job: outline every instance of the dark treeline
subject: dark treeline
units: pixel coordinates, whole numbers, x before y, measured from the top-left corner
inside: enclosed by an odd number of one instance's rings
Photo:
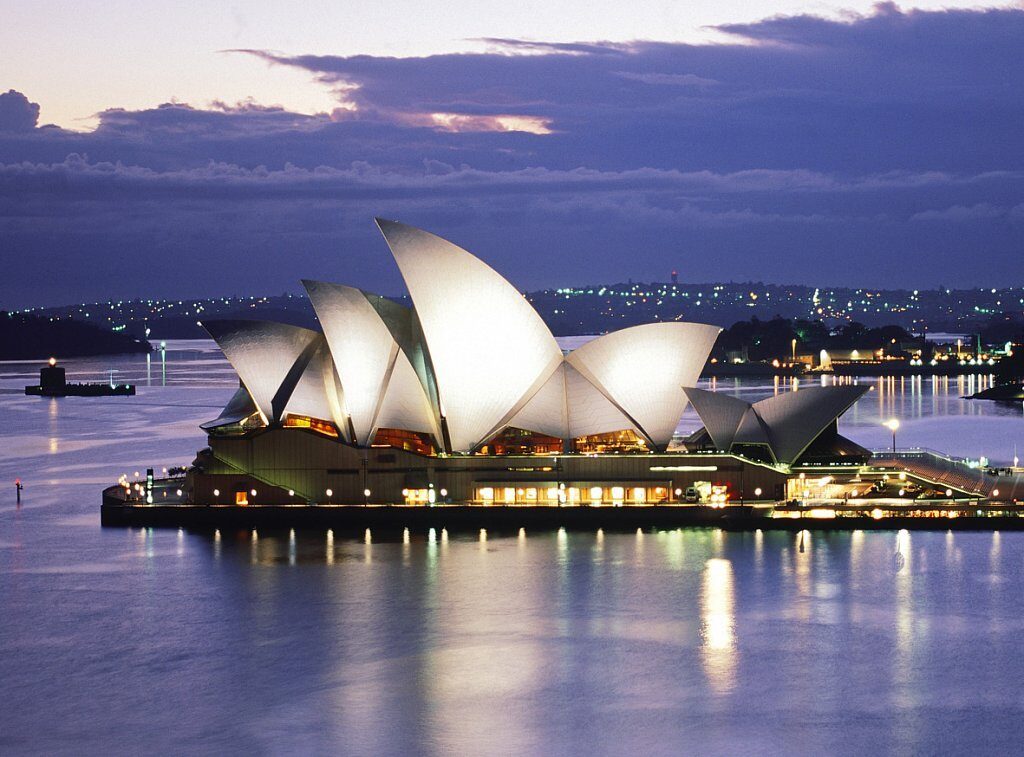
[[[829,329],[822,321],[776,318],[764,321],[754,318],[748,321],[739,321],[721,333],[713,351],[713,356],[722,359],[737,353],[743,353],[748,361],[760,361],[783,360],[792,355],[794,339],[796,351],[801,354],[822,350],[853,350],[872,351],[885,348],[887,354],[896,355],[913,346],[919,348],[923,340],[915,337],[902,327],[893,325],[871,328],[859,323],[851,323]]]
[[[858,350],[864,352],[884,349],[886,355],[899,357],[919,354],[924,360],[931,357],[933,346],[920,335],[915,335],[898,325],[871,327],[855,322],[830,326],[819,320],[786,319],[779,317],[768,320],[755,318],[737,322],[723,331],[714,348],[713,356],[721,359],[741,353],[750,361],[769,361],[791,357],[796,339],[796,350],[800,355],[819,351]],[[1013,314],[1000,314],[989,319],[975,335],[968,335],[963,348],[970,350],[974,348],[977,339],[985,347],[1001,347],[1007,343],[1024,345],[1024,320]]]
[[[60,358],[66,357],[126,353],[145,353],[152,350],[148,341],[112,331],[90,324],[68,319],[52,320],[48,318],[0,311],[0,360],[45,359],[54,356]]]

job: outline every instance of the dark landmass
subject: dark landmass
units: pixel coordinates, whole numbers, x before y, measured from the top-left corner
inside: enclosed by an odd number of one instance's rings
[[[1001,360],[996,371],[996,377],[997,385],[968,397],[968,399],[977,399],[1004,402],[1019,402],[1024,401],[1024,347],[1023,345]]]
[[[749,376],[790,376],[810,372],[820,372],[851,376],[996,374],[999,381],[1006,382],[1024,374],[1024,347],[1013,350],[1012,345],[1024,343],[1024,323],[1017,323],[1011,328],[1001,322],[998,329],[989,329],[959,340],[962,344],[933,342],[896,325],[870,327],[856,322],[828,325],[820,320],[774,318],[765,322],[756,318],[732,324],[719,336],[702,375],[726,377]]]
[[[891,357],[908,357],[915,354],[931,359],[930,346],[923,337],[916,337],[898,324],[871,328],[855,322],[829,328],[822,320],[786,319],[779,317],[766,321],[755,318],[734,323],[721,333],[710,356],[719,360],[766,361],[779,360],[786,363],[796,351],[800,354],[857,350],[867,356],[880,350]]]
[[[1024,386],[1017,383],[1005,384],[993,387],[969,396],[968,399],[976,399],[1009,402],[1017,402],[1024,401]]]
[[[46,359],[52,356],[67,357],[150,352],[151,346],[148,341],[123,333],[114,332],[97,325],[69,319],[51,320],[45,317],[0,311],[0,360]]]

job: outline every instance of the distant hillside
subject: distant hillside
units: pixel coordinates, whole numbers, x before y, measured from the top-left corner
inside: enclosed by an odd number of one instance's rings
[[[0,360],[43,359],[53,356],[61,358],[69,357],[127,353],[146,353],[152,349],[148,341],[93,325],[65,318],[57,319],[0,311]]]

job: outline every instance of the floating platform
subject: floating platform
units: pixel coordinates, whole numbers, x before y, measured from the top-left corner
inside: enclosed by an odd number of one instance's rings
[[[25,394],[31,396],[57,397],[76,396],[94,397],[103,396],[134,396],[136,392],[136,386],[127,384],[99,383],[67,383],[64,368],[56,365],[56,358],[51,358],[48,365],[43,367],[40,371],[40,384],[25,386]]]
[[[105,383],[92,383],[84,384],[70,383],[57,388],[34,385],[25,387],[25,394],[32,396],[57,397],[76,396],[94,397],[103,396],[134,396],[136,392],[136,386],[124,384],[111,386]]]

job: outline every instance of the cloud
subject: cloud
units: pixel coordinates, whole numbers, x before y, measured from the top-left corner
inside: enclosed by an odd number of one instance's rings
[[[718,84],[717,80],[685,73],[632,72],[626,71],[614,72],[619,76],[626,79],[653,85],[686,86],[708,87]]]
[[[1015,220],[1021,217],[1024,210],[1024,203],[1011,208],[993,206],[988,203],[978,203],[970,206],[956,205],[939,210],[932,209],[916,213],[909,219],[913,221],[959,223],[977,221],[984,221],[1007,217]]]
[[[280,287],[273,250],[311,262],[304,274],[319,276],[339,261],[338,250],[376,249],[371,216],[381,212],[443,233],[480,251],[525,287],[590,278],[651,278],[675,266],[691,277],[872,284],[899,279],[919,288],[942,282],[951,266],[970,284],[1019,279],[1020,197],[1024,195],[1024,64],[1019,53],[1024,9],[920,11],[880,5],[872,13],[833,20],[798,15],[719,27],[735,41],[711,46],[648,41],[625,43],[486,39],[483,52],[407,58],[292,54],[249,49],[236,52],[266,63],[305,70],[335,91],[339,107],[328,113],[302,114],[253,102],[169,103],[136,112],[110,104],[91,133],[35,128],[39,112],[18,92],[0,95],[0,236],[23,260],[40,253],[69,274],[48,277],[25,263],[0,284],[0,297],[60,299],[77,286],[101,295],[109,283],[94,263],[105,256],[135,256],[153,266],[181,257],[203,271],[202,286]],[[401,286],[386,266],[350,253],[359,284],[376,289]],[[170,268],[144,286],[196,287],[198,278]],[[964,254],[986,255],[986,267],[964,271]],[[259,250],[264,264],[253,267],[247,250]]]
[[[806,170],[752,170],[724,173],[643,167],[619,171],[603,171],[583,168],[563,170],[538,167],[501,171],[483,171],[467,165],[456,166],[438,161],[426,161],[415,170],[395,171],[360,160],[345,167],[320,166],[305,168],[288,163],[278,170],[262,165],[251,168],[232,163],[210,161],[204,165],[165,171],[119,162],[92,161],[75,152],[58,163],[22,163],[0,164],[0,197],[38,193],[51,196],[99,198],[104,195],[144,199],[155,194],[180,193],[184,197],[275,199],[358,197],[409,197],[419,194],[439,199],[467,195],[515,196],[530,193],[549,198],[562,194],[661,193],[676,197],[741,197],[790,195],[798,198],[808,194],[834,196],[922,190],[926,187],[956,191],[967,185],[982,187],[1007,178],[1003,175],[961,176],[935,172],[921,174],[896,172],[880,175],[843,178]],[[916,220],[936,211],[927,211],[911,217]],[[983,204],[975,208],[995,209]],[[1012,175],[1019,182],[1024,176]]]
[[[630,43],[556,43],[492,38],[493,52],[408,58],[287,54],[247,51],[274,64],[304,69],[338,90],[354,118],[425,124],[434,113],[472,117],[526,117],[543,122],[560,137],[536,146],[546,160],[556,153],[593,167],[618,157],[623,163],[654,165],[683,161],[690,167],[726,168],[803,166],[817,169],[879,171],[887,168],[965,170],[1022,163],[1024,147],[1014,127],[1024,115],[1024,73],[1018,43],[1024,36],[1024,10],[1011,8],[980,10],[904,11],[882,4],[871,14],[838,21],[800,15],[718,27],[738,40],[733,44],[699,45],[642,41]]]
[[[39,117],[40,105],[30,102],[26,96],[19,92],[12,89],[5,93],[0,93],[0,132],[27,132],[35,129]]]

